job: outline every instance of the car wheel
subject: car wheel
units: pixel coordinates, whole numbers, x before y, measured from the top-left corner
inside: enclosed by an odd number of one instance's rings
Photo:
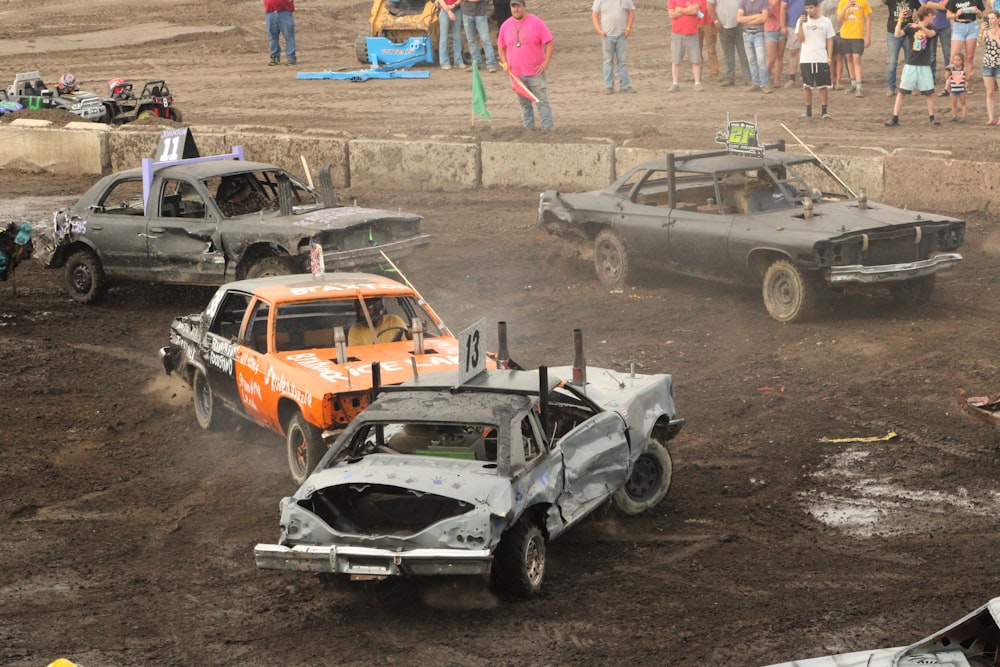
[[[617,234],[610,230],[606,229],[598,233],[595,239],[595,245],[594,260],[596,273],[601,283],[608,287],[623,287],[630,276],[631,260],[623,242]]]
[[[97,303],[103,299],[107,292],[108,282],[100,259],[90,250],[80,250],[73,253],[68,259],[64,267],[64,281],[67,290],[72,299],[80,303],[91,304]]]
[[[625,485],[613,495],[613,503],[617,510],[626,515],[636,515],[653,507],[663,500],[669,490],[672,480],[672,459],[666,447],[657,438],[650,438],[643,453],[639,456]]]
[[[216,404],[214,393],[205,374],[200,370],[195,370],[192,381],[193,401],[196,419],[201,428],[207,430],[218,430],[226,426],[224,407]]]
[[[890,285],[890,292],[896,301],[904,305],[920,305],[928,302],[932,296],[936,285],[936,274],[927,275],[918,278],[896,283]]]
[[[169,119],[175,122],[179,123],[183,122],[182,120],[183,116],[181,110],[175,107],[170,107],[169,112]]]
[[[790,322],[803,319],[813,312],[818,296],[818,289],[793,263],[786,259],[781,259],[772,263],[765,273],[762,286],[764,305],[770,316],[776,320],[783,322]]]
[[[494,555],[493,569],[491,575],[496,588],[520,597],[531,597],[540,592],[545,573],[546,551],[545,538],[540,528],[527,517],[522,517],[516,524],[504,533]]]
[[[363,64],[369,64],[367,44],[367,35],[359,35],[356,39],[355,45],[356,51],[356,56],[359,62]]]
[[[287,455],[290,472],[296,484],[302,485],[324,454],[326,450],[321,431],[305,419],[301,413],[297,413],[289,422],[286,434]]]
[[[288,275],[300,273],[291,258],[286,256],[270,256],[259,260],[249,268],[246,274],[246,279]]]

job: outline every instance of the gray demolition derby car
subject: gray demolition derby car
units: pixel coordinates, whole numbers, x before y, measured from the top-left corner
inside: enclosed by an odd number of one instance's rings
[[[931,666],[948,667],[993,667],[1000,664],[1000,598],[993,598],[987,603],[953,623],[917,642],[908,646],[864,651],[798,660],[773,665],[769,667],[923,667]]]
[[[657,505],[668,492],[672,476],[671,458],[665,444],[679,432],[684,422],[676,417],[671,375],[642,375],[578,366],[534,370],[486,370],[460,385],[454,372],[435,373],[387,388],[349,425],[294,496],[282,499],[279,544],[258,544],[254,552],[259,568],[313,572],[353,579],[382,579],[395,576],[490,574],[496,589],[527,597],[540,592],[546,565],[546,544],[609,500],[625,514],[636,514]]]
[[[608,287],[622,287],[632,280],[640,262],[674,271],[721,282],[761,287],[766,310],[776,321],[795,321],[810,315],[822,290],[861,291],[884,285],[898,298],[918,303],[930,299],[938,270],[955,265],[963,258],[953,251],[964,243],[965,221],[866,201],[865,193],[856,196],[822,162],[810,155],[786,153],[782,141],[755,156],[719,151],[681,155],[672,154],[637,166],[604,190],[570,194],[549,190],[541,194],[537,224],[552,234],[580,241],[585,255],[592,254],[598,279]]]
[[[232,154],[154,162],[147,158],[143,167],[108,175],[93,185],[71,209],[56,212],[52,228],[40,230],[38,258],[49,268],[63,268],[65,286],[73,300],[92,304],[102,300],[112,280],[126,280],[176,284],[217,286],[234,280],[309,272],[310,262],[322,259],[326,271],[378,269],[389,255],[394,261],[429,243],[430,237],[421,233],[421,216],[410,213],[336,204],[329,164],[320,170],[320,189],[315,189],[277,166],[242,160],[242,150],[237,146]]]

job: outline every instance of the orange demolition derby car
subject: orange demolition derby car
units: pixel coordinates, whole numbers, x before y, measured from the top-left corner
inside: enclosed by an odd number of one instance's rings
[[[194,389],[194,412],[202,428],[220,428],[234,413],[286,437],[289,468],[297,484],[302,483],[325,452],[330,441],[370,402],[373,383],[373,362],[379,362],[379,384],[395,384],[427,372],[458,369],[458,341],[413,288],[382,276],[358,273],[334,273],[318,276],[300,274],[236,281],[219,287],[204,312],[176,318],[171,327],[170,344],[159,351],[166,373],[175,373]]]

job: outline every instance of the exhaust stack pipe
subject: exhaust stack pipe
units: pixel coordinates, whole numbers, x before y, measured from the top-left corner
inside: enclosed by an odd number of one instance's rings
[[[380,375],[380,367],[379,362],[373,362],[371,366],[372,382],[372,401],[374,401],[378,396],[380,392],[380,386],[381,382]]]
[[[543,365],[538,367],[539,385],[539,418],[544,432],[549,434],[548,422],[549,412],[548,389],[548,381],[547,366]]]
[[[422,355],[425,353],[424,340],[424,329],[422,321],[419,317],[413,319],[411,326],[411,330],[413,335],[414,349],[414,355]]]
[[[335,331],[334,335],[337,359],[337,363],[341,364],[345,363],[347,359],[346,354],[346,338],[343,327],[339,326],[335,327]]]
[[[505,321],[498,321],[498,347],[496,357],[498,368],[508,369],[510,366],[510,359],[507,334],[507,325]]]
[[[586,382],[586,364],[583,349],[583,338],[582,329],[574,329],[574,350],[575,356],[572,371],[572,383],[580,388],[585,390]]]
[[[868,208],[868,198],[866,188],[860,188],[858,198],[858,208],[863,210]]]

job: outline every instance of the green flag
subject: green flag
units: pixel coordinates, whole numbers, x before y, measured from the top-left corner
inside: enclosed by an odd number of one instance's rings
[[[487,96],[479,73],[477,64],[473,61],[472,66],[472,112],[488,120],[492,118],[486,107]]]

